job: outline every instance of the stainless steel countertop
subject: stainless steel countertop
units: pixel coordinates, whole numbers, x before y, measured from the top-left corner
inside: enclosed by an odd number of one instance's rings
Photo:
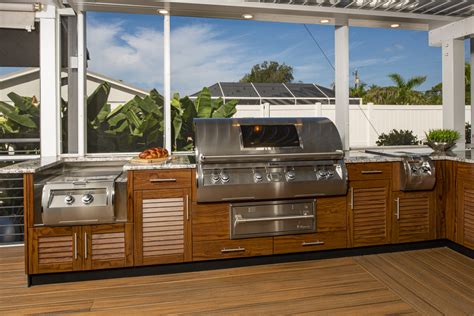
[[[34,159],[7,166],[0,169],[0,174],[12,174],[35,173],[55,166],[63,162],[73,161],[128,161],[133,157],[121,156],[96,156],[92,157],[81,157],[77,158],[73,157],[62,158],[58,157],[47,157],[38,159]],[[155,164],[152,163],[148,164],[127,163],[123,166],[124,171],[141,170],[179,169],[187,169],[196,168],[196,163],[189,161],[195,156],[180,155],[175,159],[167,163]],[[344,161],[349,164],[354,163],[394,162],[401,161],[402,158],[381,156],[367,153],[362,150],[354,150],[352,151],[346,151]],[[474,150],[467,150],[463,151],[455,151],[447,155],[436,155],[430,157],[434,160],[445,160],[472,163],[474,164]],[[405,151],[427,153],[430,149],[416,149],[410,148]]]

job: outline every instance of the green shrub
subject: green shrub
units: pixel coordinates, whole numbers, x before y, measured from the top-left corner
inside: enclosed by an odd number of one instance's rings
[[[456,142],[460,137],[460,133],[457,131],[449,129],[433,129],[426,133],[425,131],[426,138],[428,142],[446,143],[451,144]]]
[[[421,144],[416,135],[413,135],[413,131],[407,130],[399,130],[393,129],[387,134],[383,133],[379,135],[378,140],[376,143],[378,146],[387,146],[408,145],[416,145]]]

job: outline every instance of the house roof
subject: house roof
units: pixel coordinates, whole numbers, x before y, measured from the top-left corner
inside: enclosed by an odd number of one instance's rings
[[[109,77],[92,71],[88,71],[87,76],[89,80],[98,81],[105,81],[110,83],[114,87],[118,87],[122,89],[127,90],[136,94],[144,96],[148,94],[148,92],[144,90],[124,82],[120,80],[114,79]],[[0,84],[15,79],[28,76],[28,75],[35,74],[39,75],[39,68],[26,68],[28,69],[23,69],[0,76]]]

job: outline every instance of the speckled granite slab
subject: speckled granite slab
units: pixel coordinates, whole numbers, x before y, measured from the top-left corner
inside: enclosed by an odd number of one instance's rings
[[[7,166],[0,169],[0,174],[12,174],[35,173],[55,166],[63,162],[86,161],[129,161],[132,157],[110,155],[106,157],[101,156],[83,157],[67,157],[63,158],[53,157],[47,157],[38,159],[34,159]],[[127,163],[123,166],[124,171],[141,170],[176,169],[187,169],[196,168],[196,164],[192,160],[193,156],[180,155],[175,159],[169,162],[158,164],[147,164]],[[344,161],[349,164],[354,163],[395,162],[401,161],[401,158],[395,157],[390,157],[366,153],[362,150],[358,151],[346,151]],[[474,163],[474,150],[467,150],[465,151],[456,151],[442,155],[431,155],[432,160],[446,160],[470,163]]]
[[[128,163],[124,165],[124,170],[128,171],[145,170],[173,169],[186,169],[195,168],[196,164],[191,162],[190,159],[194,156],[188,156],[182,155],[184,156],[177,156],[172,160],[165,163]]]

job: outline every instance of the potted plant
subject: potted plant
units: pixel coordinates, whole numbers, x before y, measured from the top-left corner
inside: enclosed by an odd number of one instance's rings
[[[425,133],[427,142],[425,143],[436,152],[444,152],[450,150],[454,146],[456,142],[460,137],[460,133],[457,131],[449,129],[433,129]]]

